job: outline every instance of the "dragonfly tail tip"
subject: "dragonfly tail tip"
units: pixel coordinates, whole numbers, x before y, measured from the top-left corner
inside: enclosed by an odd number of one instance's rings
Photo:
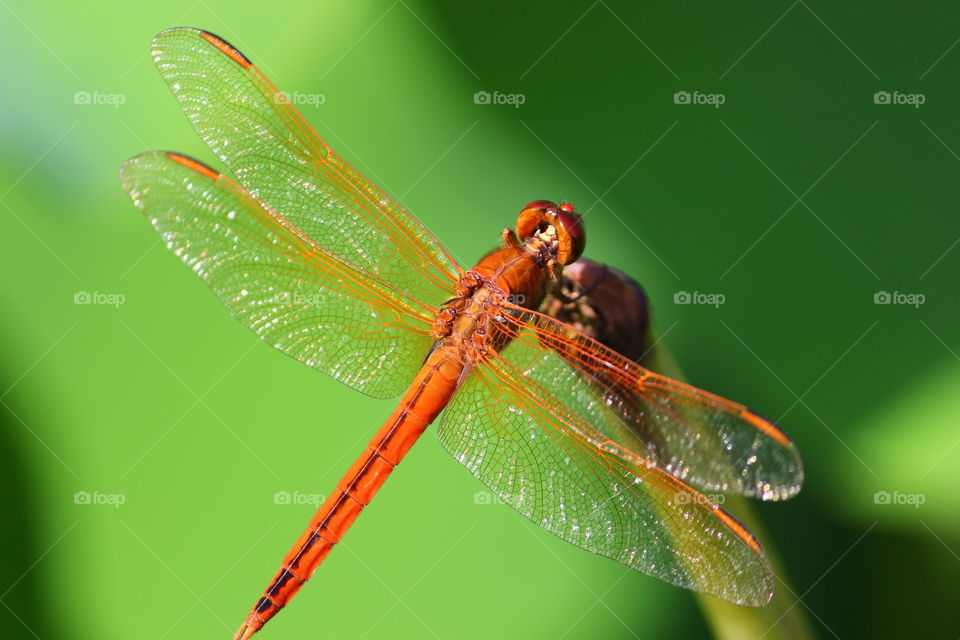
[[[252,627],[245,622],[238,631],[235,635],[233,640],[248,640],[253,637],[257,630],[256,628]]]

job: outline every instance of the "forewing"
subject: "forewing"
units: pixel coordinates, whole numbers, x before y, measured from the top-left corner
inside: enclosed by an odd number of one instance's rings
[[[277,212],[330,255],[377,278],[410,297],[438,307],[449,295],[457,279],[458,268],[432,235],[421,224],[331,150],[267,78],[229,43],[210,33],[192,28],[177,28],[161,32],[152,43],[154,61],[196,131],[229,168],[239,184],[272,210]]]
[[[742,405],[650,371],[551,317],[514,307],[504,318],[504,331],[517,337],[518,345],[508,346],[508,351],[524,343],[531,354],[539,347],[550,349],[571,365],[574,372],[561,378],[537,368],[530,372],[546,390],[577,413],[597,417],[592,423],[602,435],[631,455],[668,472],[679,479],[704,491],[734,493],[765,500],[788,499],[800,490],[803,478],[802,462],[795,446],[776,425]]]
[[[120,171],[122,184],[170,249],[204,281],[237,319],[279,350],[373,397],[388,397],[400,394],[414,377],[431,344],[432,310],[397,292],[388,281],[337,260],[291,222],[260,203],[236,183],[199,162],[175,153],[151,152],[129,159]]]

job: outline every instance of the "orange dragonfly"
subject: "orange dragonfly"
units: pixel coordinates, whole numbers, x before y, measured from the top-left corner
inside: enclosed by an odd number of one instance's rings
[[[149,152],[131,158],[122,166],[121,183],[171,250],[205,282],[238,320],[275,348],[370,396],[403,398],[286,555],[279,570],[234,637],[247,640],[288,603],[319,566],[425,429],[439,417],[437,433],[444,448],[506,503],[544,529],[573,544],[664,581],[745,606],[764,606],[773,594],[773,575],[757,538],[700,491],[733,493],[765,500],[788,499],[800,490],[803,467],[793,443],[778,427],[746,407],[653,372],[539,309],[555,291],[564,267],[580,258],[585,242],[583,221],[571,205],[536,200],[521,210],[515,231],[503,231],[503,246],[487,254],[471,269],[462,269],[426,228],[331,150],[287,100],[246,57],[219,36],[194,28],[177,28],[161,32],[151,44],[154,61],[195,129],[233,174],[233,179],[187,156],[171,152]]]

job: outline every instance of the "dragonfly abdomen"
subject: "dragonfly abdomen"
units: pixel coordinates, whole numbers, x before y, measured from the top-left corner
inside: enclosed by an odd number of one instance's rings
[[[306,529],[284,558],[281,568],[256,604],[235,636],[235,640],[247,640],[287,604],[325,559],[419,437],[450,400],[461,377],[464,364],[446,349],[438,349],[431,354],[396,409],[339,482],[337,488],[317,510]]]

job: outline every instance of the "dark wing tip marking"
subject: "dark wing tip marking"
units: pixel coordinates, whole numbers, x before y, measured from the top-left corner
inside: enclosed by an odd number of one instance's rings
[[[763,550],[757,538],[741,523],[729,513],[715,505],[707,507],[718,518],[739,538],[751,548],[755,552],[759,554],[763,554]]]
[[[745,420],[763,434],[785,447],[793,447],[792,439],[774,423],[768,419],[757,413],[748,409],[744,408],[741,413],[741,418]]]
[[[185,167],[203,175],[213,180],[219,180],[222,174],[198,160],[186,155],[175,152],[165,152],[165,156],[169,159]]]
[[[200,37],[208,41],[223,53],[246,69],[249,69],[252,65],[251,61],[247,58],[237,49],[226,40],[210,32],[202,30],[197,30]]]

